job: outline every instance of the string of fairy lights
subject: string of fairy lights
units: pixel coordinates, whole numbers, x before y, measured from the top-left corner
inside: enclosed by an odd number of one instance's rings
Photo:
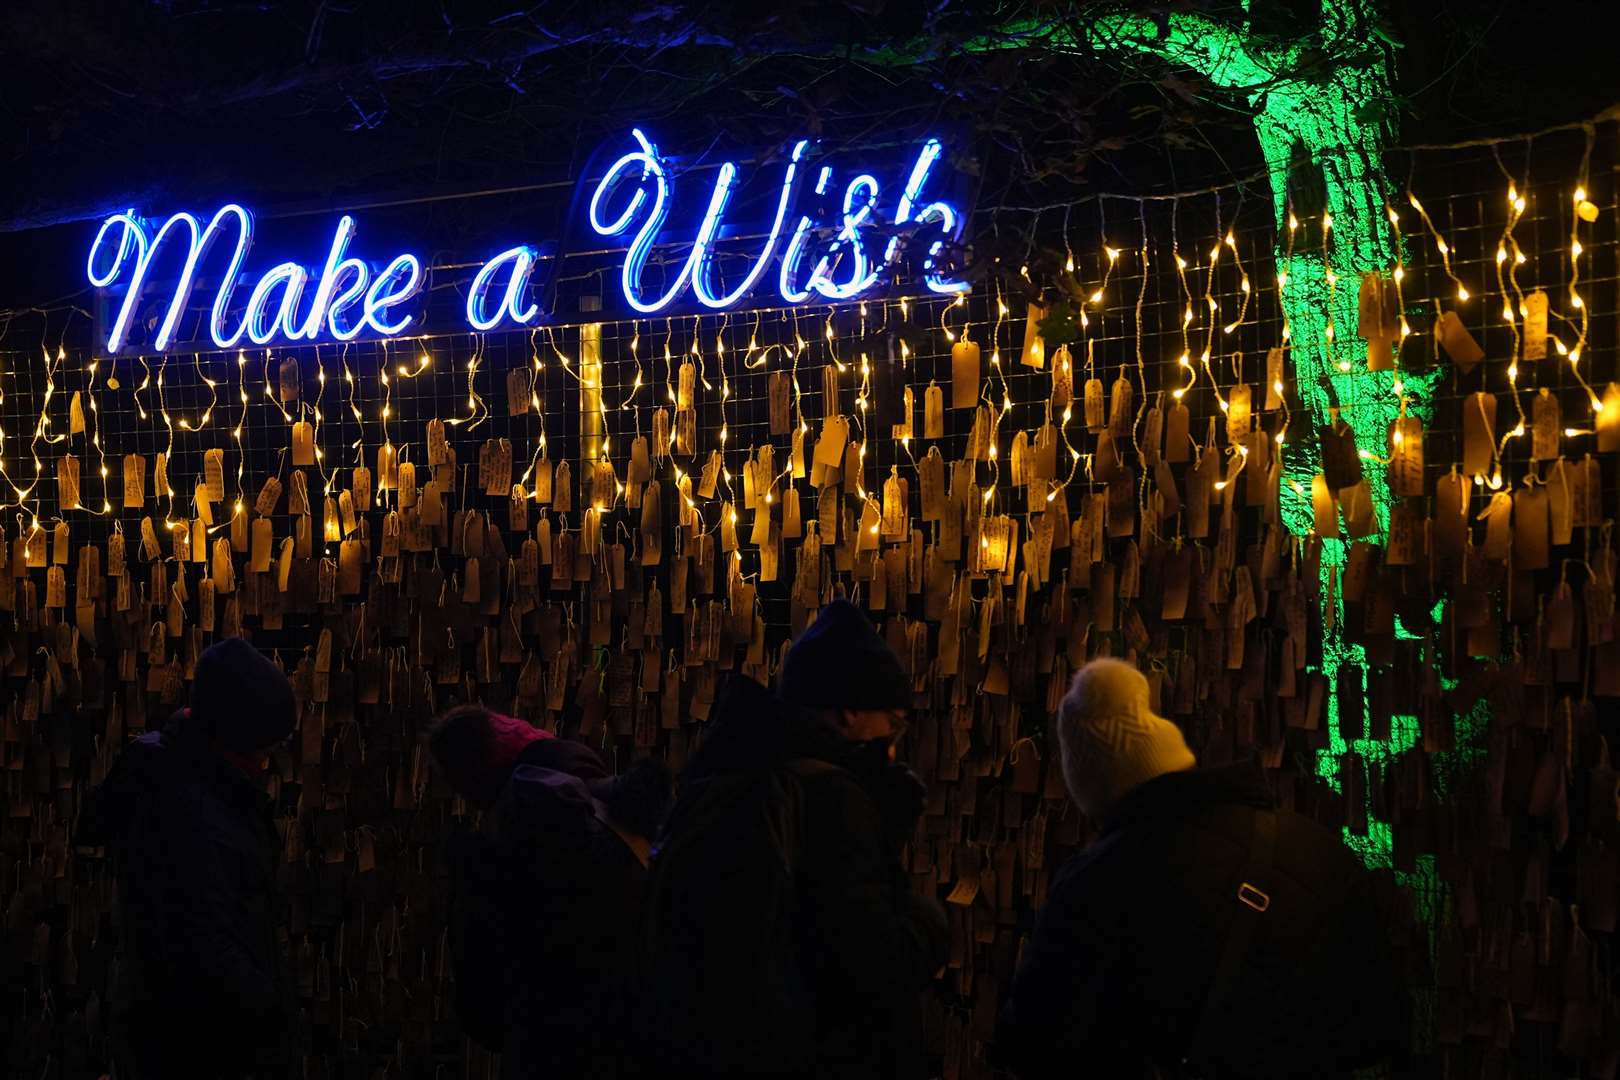
[[[1179,213],[1171,213],[1168,246],[1180,313],[1173,362],[1143,325],[1156,249],[1144,203],[1138,203],[1140,241],[1121,242],[1117,220],[1087,243],[1065,232],[1063,275],[1078,282],[1075,250],[1090,251],[1097,276],[1072,292],[1079,338],[1044,352],[1032,317],[1017,342],[1016,283],[992,276],[969,297],[905,297],[856,303],[854,341],[865,342],[872,327],[904,323],[917,331],[898,342],[902,369],[916,363],[918,334],[935,339],[928,351],[953,360],[952,376],[977,370],[969,446],[981,449],[989,473],[978,496],[986,514],[1010,509],[1003,455],[1021,437],[1027,447],[1049,424],[1068,453],[1068,471],[1027,500],[1033,511],[1090,475],[1095,455],[1076,428],[1075,395],[1084,403],[1086,433],[1095,432],[1100,319],[1120,319],[1135,373],[1129,434],[1139,467],[1146,467],[1142,439],[1150,410],[1179,404],[1203,385],[1221,414],[1231,417],[1238,378],[1224,377],[1216,363],[1241,364],[1220,345],[1253,321],[1262,292],[1279,316],[1274,347],[1298,350],[1293,323],[1278,297],[1289,287],[1300,229],[1317,230],[1325,287],[1320,348],[1340,375],[1352,375],[1354,352],[1343,347],[1339,295],[1347,287],[1333,259],[1335,223],[1328,212],[1303,221],[1290,209],[1275,244],[1262,232],[1240,240],[1235,215],[1220,216],[1209,247],[1184,244]],[[408,445],[393,442],[399,389],[449,368],[464,382],[464,407],[441,421],[471,433],[490,421],[488,335],[236,353],[236,415],[225,423],[236,458],[235,494],[228,514],[214,520],[209,493],[178,498],[168,468],[181,438],[202,442],[221,419],[221,375],[214,355],[86,357],[82,385],[72,392],[67,433],[58,421],[69,358],[66,346],[42,347],[37,371],[43,383],[26,448],[32,475],[15,473],[18,440],[0,419],[0,507],[32,511],[32,527],[72,511],[115,518],[110,467],[102,413],[108,395],[127,399],[143,422],[162,424],[153,478],[166,529],[204,518],[206,535],[226,529],[248,509],[254,456],[310,446],[325,499],[342,493],[321,434],[333,407],[325,399],[329,363],[342,384],[338,405],[354,424],[350,464],[384,500]],[[821,364],[856,379],[849,422],[860,472],[850,483],[859,504],[880,510],[882,483],[869,484],[865,464],[878,402],[870,351],[853,355],[838,331],[844,310],[770,310],[690,318],[690,329],[678,334],[680,319],[636,320],[615,328],[604,363],[634,369],[623,381],[599,385],[604,413],[622,414],[634,424],[628,448],[604,430],[601,455],[617,469],[635,452],[664,463],[687,511],[698,509],[704,448],[681,454],[678,416],[702,394],[719,393],[719,425],[712,435],[722,502],[736,506],[735,466],[761,449],[734,438],[743,424],[735,377],[786,375],[794,420],[787,461],[774,461],[766,495],[772,502],[801,469],[813,429],[805,410],[804,369]],[[1523,275],[1547,264],[1526,249],[1519,230],[1530,205],[1525,179],[1505,179],[1501,226],[1490,256],[1502,322],[1511,334],[1511,353],[1501,358],[1516,421],[1497,436],[1489,469],[1472,474],[1474,485],[1500,491],[1509,445],[1532,427],[1521,393],[1521,365],[1550,344],[1584,395],[1592,418],[1559,425],[1559,434],[1572,439],[1620,429],[1620,389],[1611,383],[1600,394],[1584,365],[1592,326],[1582,277],[1600,210],[1588,196],[1585,159],[1567,195],[1568,231],[1555,278],[1531,284]],[[1487,287],[1466,282],[1456,247],[1416,192],[1384,206],[1393,243],[1385,274],[1394,291],[1399,350],[1416,334],[1410,320],[1416,312],[1467,315]],[[576,385],[584,377],[567,339],[579,340],[577,326],[512,332],[527,339],[528,364],[505,372],[507,397],[525,396],[535,430],[517,486],[537,500],[532,482],[549,449],[542,385],[553,367]],[[1414,405],[1398,366],[1388,390],[1397,416],[1386,455],[1362,446],[1361,456],[1387,466],[1423,430],[1410,424]],[[918,394],[928,404],[938,388],[907,383],[895,440],[908,468],[918,467],[914,444],[938,439],[914,425]],[[1451,292],[1409,304],[1414,260],[1425,262],[1413,237],[1424,237]],[[291,448],[249,446],[258,408],[290,428]],[[277,376],[287,363],[314,366],[315,400],[280,393]],[[1273,436],[1280,453],[1288,430],[1288,375],[1268,368],[1264,391],[1284,415]],[[86,500],[76,472],[78,439],[95,455],[102,497]],[[76,496],[53,515],[39,483],[52,456],[59,460],[58,489]],[[642,345],[660,340],[665,400],[656,404],[641,393],[654,376]],[[170,407],[171,383],[182,373],[208,396],[189,412]],[[1235,439],[1223,450],[1233,461],[1215,487],[1223,490],[1243,469],[1251,447]],[[1281,248],[1271,289],[1256,284],[1248,268],[1266,260],[1268,247]],[[626,496],[625,476],[616,470],[611,506],[604,495],[588,509],[600,515],[619,509]],[[1051,382],[1010,377],[1006,350],[1017,352],[1022,376],[1049,370]],[[1035,406],[1029,426],[1007,433],[1016,406]],[[761,344],[761,330],[776,321],[789,329],[783,340]],[[385,357],[372,374],[356,361],[362,352]],[[118,381],[118,367],[142,374],[132,391]],[[1418,231],[1408,230],[1401,204],[1417,219]],[[1167,373],[1151,386],[1150,367]],[[1190,433],[1194,455],[1206,451]],[[1115,287],[1127,275],[1135,290]]]

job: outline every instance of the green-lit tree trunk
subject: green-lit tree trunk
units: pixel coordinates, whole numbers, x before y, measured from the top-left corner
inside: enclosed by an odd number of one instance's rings
[[[1274,192],[1281,306],[1290,332],[1290,356],[1298,392],[1316,430],[1340,418],[1352,429],[1358,447],[1378,457],[1386,453],[1388,425],[1401,408],[1395,380],[1403,377],[1409,412],[1426,419],[1433,377],[1367,371],[1367,346],[1357,335],[1357,289],[1364,271],[1389,271],[1396,262],[1396,240],[1387,214],[1389,186],[1382,163],[1390,127],[1383,119],[1391,94],[1389,64],[1371,34],[1375,0],[1324,0],[1318,33],[1306,41],[1276,42],[1197,14],[1171,13],[1163,24],[1136,15],[1102,19],[1088,31],[1091,46],[1147,53],[1199,72],[1217,87],[1240,96],[1254,111],[1254,124]],[[1320,454],[1314,437],[1285,450],[1284,516],[1291,530],[1302,535],[1312,530],[1311,479],[1321,471]],[[1340,668],[1348,664],[1365,671],[1363,650],[1342,640],[1342,610],[1323,627],[1322,675],[1327,679],[1332,754],[1346,750],[1338,735],[1336,688]],[[1369,458],[1364,465],[1381,533],[1387,529],[1389,496],[1383,466]],[[1340,541],[1325,542],[1324,569],[1344,562]],[[1317,196],[1290,206],[1290,192],[1304,189]],[[1356,748],[1374,754],[1388,753],[1389,746]]]

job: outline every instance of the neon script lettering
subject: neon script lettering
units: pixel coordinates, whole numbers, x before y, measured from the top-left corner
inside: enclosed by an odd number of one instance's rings
[[[229,259],[219,269],[207,330],[216,348],[235,348],[245,340],[261,346],[276,340],[313,341],[326,336],[345,342],[366,332],[387,338],[402,333],[416,321],[413,314],[393,312],[418,295],[426,279],[422,262],[415,255],[400,254],[374,275],[367,263],[346,253],[355,231],[355,220],[346,214],[338,222],[325,261],[315,274],[293,261],[272,266],[252,287],[244,307],[232,304],[242,291],[241,267],[252,245],[253,221],[250,212],[234,202],[221,208],[205,225],[191,213],[176,213],[150,233],[148,224],[129,210],[106,218],[94,240],[86,263],[90,284],[101,289],[122,282],[126,292],[110,326],[105,348],[113,354],[126,346],[136,312],[150,289],[153,265],[169,247],[178,247],[181,261],[151,347],[157,353],[169,348],[208,255],[220,236],[232,235],[235,244]]]
[[[729,307],[754,288],[775,253],[809,141],[795,143],[784,170],[774,218],[747,273],[727,292],[716,285],[716,245],[723,232],[723,219],[737,181],[737,166],[727,161],[718,170],[707,209],[689,249],[672,276],[666,273],[662,292],[649,292],[644,283],[649,258],[657,245],[671,207],[673,187],[668,168],[650,139],[640,129],[631,131],[638,148],[622,155],[607,169],[589,201],[589,222],[596,234],[613,237],[635,230],[623,263],[620,283],[627,303],[638,312],[652,314],[670,306],[690,287],[700,304],[713,309]],[[818,295],[828,300],[847,300],[866,292],[897,265],[903,248],[902,230],[930,234],[921,274],[930,290],[945,293],[961,292],[969,286],[942,273],[935,264],[946,242],[954,239],[963,218],[951,205],[936,201],[917,209],[923,189],[943,149],[938,139],[925,142],[888,219],[894,230],[879,259],[868,252],[866,234],[880,225],[881,182],[869,172],[854,176],[843,188],[840,224],[806,275],[804,266],[814,242],[815,217],[801,214],[779,262],[778,291],[785,303],[798,304]],[[834,175],[831,165],[820,168],[813,192],[817,198],[829,195]],[[615,216],[604,211],[617,198],[623,205]]]
[[[751,298],[775,264],[775,290],[787,304],[847,300],[863,295],[896,270],[906,250],[916,249],[915,273],[934,292],[955,293],[969,288],[938,265],[941,252],[959,233],[964,216],[948,202],[923,202],[925,189],[943,153],[939,139],[925,140],[892,204],[876,174],[861,171],[840,184],[831,165],[820,165],[810,185],[805,166],[813,145],[809,139],[793,143],[782,171],[770,222],[726,220],[741,178],[734,162],[721,163],[689,246],[664,236],[676,197],[670,166],[643,131],[632,130],[633,148],[613,161],[592,192],[587,211],[591,230],[603,237],[629,236],[619,277],[626,304],[640,315],[667,311],[689,292],[700,307],[720,311]],[[417,255],[401,254],[379,267],[348,253],[357,229],[353,216],[339,218],[322,262],[311,269],[297,262],[278,263],[252,280],[242,273],[254,236],[253,216],[241,204],[227,203],[206,221],[185,211],[156,223],[127,210],[105,218],[91,245],[85,269],[92,287],[124,289],[106,336],[107,353],[128,348],[144,305],[162,312],[143,348],[160,353],[176,345],[194,290],[208,288],[213,293],[204,327],[215,348],[398,336],[420,323],[412,302],[426,287],[427,269]],[[464,315],[473,332],[531,325],[543,316],[532,295],[541,258],[538,248],[517,244],[484,261],[467,285]]]

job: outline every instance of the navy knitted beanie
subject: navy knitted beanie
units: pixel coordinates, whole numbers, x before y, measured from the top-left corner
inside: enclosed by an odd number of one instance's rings
[[[191,720],[222,746],[241,754],[253,754],[286,739],[295,725],[295,706],[291,685],[285,673],[256,648],[240,638],[227,638],[205,649],[197,661],[191,695]]]
[[[858,607],[841,598],[828,605],[790,648],[782,669],[779,694],[786,700],[809,708],[862,709],[909,709],[912,697],[910,683],[899,660]]]

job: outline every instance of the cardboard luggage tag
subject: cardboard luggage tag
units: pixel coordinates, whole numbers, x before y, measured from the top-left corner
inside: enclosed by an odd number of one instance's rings
[[[316,460],[314,449],[314,435],[313,426],[305,420],[293,423],[292,432],[292,464],[296,467],[314,465]]]
[[[508,527],[512,532],[522,533],[528,530],[528,520],[529,502],[526,491],[521,484],[514,484],[508,495]]]
[[[282,484],[276,476],[269,476],[265,481],[255,501],[254,510],[261,517],[267,517],[274,513],[282,495]]]
[[[58,505],[64,509],[80,507],[80,464],[77,458],[70,455],[59,458],[57,463]]]
[[[1420,418],[1408,415],[1398,417],[1390,422],[1387,433],[1390,462],[1387,472],[1388,485],[1395,496],[1418,497],[1424,494],[1424,463],[1423,426]]]
[[[342,542],[340,546],[337,573],[337,592],[339,596],[356,596],[360,594],[362,585],[363,550],[361,541],[357,539],[350,539]]]
[[[1322,474],[1317,474],[1312,478],[1311,491],[1313,514],[1313,529],[1318,536],[1326,538],[1339,538],[1338,506],[1333,494]]]
[[[335,543],[342,539],[342,529],[337,500],[328,494],[323,501],[323,518],[322,523],[324,543]]]
[[[703,499],[712,499],[715,494],[722,466],[722,457],[720,451],[712,450],[709,457],[703,466],[697,487],[697,497]]]
[[[1274,443],[1271,437],[1261,428],[1253,428],[1245,440],[1249,451],[1243,464],[1243,500],[1249,506],[1268,507],[1276,497],[1279,478],[1273,476],[1271,453]]]
[[[1543,386],[1535,397],[1532,412],[1532,459],[1539,462],[1553,460],[1560,456],[1560,445],[1563,427],[1559,399]]]
[[[952,409],[975,409],[979,402],[982,373],[980,346],[964,337],[951,347],[951,367]]]
[[[1550,563],[1550,524],[1548,491],[1544,484],[1532,484],[1515,491],[1512,501],[1512,515],[1513,533],[1512,554],[1514,570],[1530,571],[1546,569]]]
[[[847,418],[840,416],[829,416],[824,419],[820,435],[816,443],[813,461],[817,465],[827,468],[839,469],[843,466],[845,448],[848,442],[849,424]]]
[[[1455,311],[1447,310],[1437,318],[1434,332],[1440,346],[1456,366],[1465,373],[1471,372],[1484,358],[1484,352],[1463,324]]]
[[[398,474],[399,470],[398,451],[391,442],[386,442],[378,448],[376,458],[376,482],[378,492],[397,489],[399,480]]]
[[[1009,473],[1007,482],[1015,487],[1026,487],[1032,480],[1029,457],[1030,453],[1027,433],[1020,430],[1014,433],[1008,458]]]
[[[1522,358],[1526,361],[1537,361],[1545,359],[1547,354],[1549,303],[1548,293],[1537,289],[1524,297],[1520,313],[1523,318],[1522,345]]]
[[[225,595],[235,591],[235,573],[231,545],[225,537],[217,537],[213,545],[213,557],[210,572],[216,591]]]
[[[1559,459],[1550,471],[1546,488],[1548,503],[1550,542],[1555,547],[1569,544],[1573,538],[1575,486],[1572,479],[1580,467]]]
[[[1331,425],[1318,428],[1318,436],[1323,468],[1323,474],[1330,489],[1336,492],[1355,485],[1363,476],[1360,454],[1351,427],[1335,416]]]
[[[554,483],[554,472],[553,465],[542,449],[542,456],[532,463],[532,479],[533,483],[532,498],[538,505],[545,506],[552,503]]]
[[[806,434],[806,425],[802,424],[793,431],[791,439],[789,470],[791,479],[805,479],[807,474],[805,442]]]
[[[771,436],[786,435],[791,429],[791,378],[787,372],[779,371],[770,373],[767,386],[769,422],[769,429]]]
[[[192,521],[188,536],[188,560],[195,563],[206,563],[208,555],[207,534],[207,524],[199,518]]]
[[[1460,559],[1464,554],[1468,537],[1469,479],[1454,469],[1436,482],[1433,537],[1436,553],[1450,559]]]
[[[297,358],[289,355],[284,357],[280,363],[278,371],[279,397],[281,403],[288,404],[298,400],[300,395],[301,375]]]
[[[631,443],[630,460],[625,481],[628,490],[643,488],[652,476],[652,462],[647,440],[644,436],[638,435]]]
[[[107,538],[107,549],[106,564],[108,576],[121,577],[126,574],[126,543],[123,531],[115,526],[116,530]],[[0,556],[4,555],[4,539],[0,536]]]
[[[1098,435],[1091,465],[1092,476],[1097,482],[1110,483],[1119,478],[1125,470],[1125,464],[1115,437],[1110,431],[1105,430]]]
[[[1155,394],[1152,405],[1147,410],[1139,440],[1140,449],[1144,462],[1150,466],[1158,464],[1163,456],[1164,414],[1161,406],[1162,394]]]
[[[1214,494],[1214,484],[1218,479],[1220,464],[1218,453],[1211,448],[1202,451],[1196,464],[1185,472],[1187,536],[1193,539],[1203,539],[1209,535],[1209,514],[1211,500]]]
[[[295,515],[301,515],[310,513],[307,485],[307,475],[302,470],[294,469],[289,475],[289,480],[287,488],[288,504],[288,513]]]
[[[426,428],[427,464],[431,467],[436,467],[451,461],[444,423],[441,419],[435,418],[428,421]]]
[[[599,549],[601,538],[601,512],[594,506],[586,509],[584,513],[579,545],[578,550],[581,555],[594,557]]]
[[[1158,513],[1161,520],[1173,517],[1181,510],[1182,502],[1173,471],[1167,462],[1161,459],[1153,465],[1155,487],[1159,496]]]
[[[372,502],[371,471],[362,464],[353,468],[351,472],[351,479],[352,497],[354,509],[361,514],[373,509]]]
[[[313,530],[312,519],[310,515],[299,515],[293,519],[292,525],[293,529],[292,539],[297,557],[302,558],[310,558],[313,554]]]
[[[981,404],[975,413],[964,454],[965,460],[982,462],[990,460],[990,455],[995,446],[994,437],[995,425],[988,407]]]
[[[590,496],[589,504],[602,510],[609,510],[616,504],[619,490],[619,485],[616,472],[610,459],[602,458],[589,467],[590,487]]]
[[[1364,477],[1349,487],[1341,489],[1336,493],[1344,514],[1346,533],[1353,539],[1361,539],[1376,534],[1378,529],[1376,514],[1372,503],[1371,490]]]
[[[1045,368],[1046,351],[1044,338],[1041,333],[1039,323],[1046,316],[1045,307],[1031,302],[1026,309],[1026,320],[1021,359],[1023,366],[1039,369]]]
[[[1228,394],[1226,405],[1227,437],[1229,445],[1236,446],[1246,443],[1251,432],[1253,419],[1252,404],[1252,389],[1248,384],[1239,383],[1231,388]]]
[[[207,500],[213,502],[223,501],[225,497],[224,458],[224,450],[217,448],[204,451],[204,474],[199,490],[204,492]]]
[[[797,488],[790,485],[782,492],[782,518],[779,531],[781,539],[800,539],[803,534],[803,524],[800,497]]]
[[[152,519],[148,516],[142,518],[141,524],[142,550],[144,558],[149,561],[157,559],[160,555],[160,549]],[[43,532],[36,527],[28,532],[29,544],[28,553],[30,557],[27,566],[43,565]],[[36,535],[39,539],[40,548],[39,552],[40,560],[37,564],[33,560],[33,546]]]
[[[1190,461],[1193,455],[1193,443],[1190,433],[1190,413],[1186,405],[1177,398],[1169,408],[1165,428],[1164,457],[1168,463],[1184,463]]]
[[[252,572],[260,573],[268,571],[270,566],[272,537],[272,524],[269,519],[261,517],[253,521],[251,527],[251,544],[248,569]]]
[[[1067,344],[1059,346],[1053,355],[1051,404],[1053,412],[1060,414],[1071,408],[1073,397],[1073,361]]]
[[[338,496],[338,511],[341,524],[342,536],[348,537],[354,534],[358,529],[359,525],[355,511],[353,495],[348,491],[343,489]]]
[[[696,408],[697,370],[695,364],[688,359],[683,361],[678,370],[676,406],[677,412]]]
[[[1420,505],[1412,502],[1398,501],[1391,507],[1389,517],[1389,537],[1385,552],[1385,565],[1399,567],[1416,565],[1421,549],[1425,518]]]
[[[515,367],[508,372],[506,380],[507,416],[525,416],[529,411],[534,391],[528,368]]]
[[[910,532],[909,509],[909,485],[899,475],[897,466],[891,466],[891,472],[883,486],[881,520],[881,535],[884,540],[895,541],[903,540]]]
[[[66,599],[66,580],[64,568],[57,566],[50,566],[47,572],[45,607],[49,609],[60,609],[65,607]]]
[[[1083,416],[1088,433],[1095,434],[1102,432],[1107,427],[1107,419],[1105,389],[1101,379],[1093,377],[1087,379],[1083,388]]]
[[[1267,350],[1266,364],[1265,395],[1262,411],[1272,411],[1280,408],[1283,402],[1284,380],[1284,352],[1282,346],[1274,346]]]
[[[1609,382],[1604,390],[1600,405],[1596,412],[1594,422],[1597,435],[1597,448],[1599,452],[1612,452],[1620,449],[1620,383]]]
[[[647,485],[642,499],[640,530],[641,566],[655,566],[660,564],[662,552],[662,529],[661,484],[655,480]]]
[[[652,428],[652,451],[656,459],[661,461],[670,457],[672,434],[669,410],[662,406],[654,410]]]
[[[168,454],[160,452],[154,456],[154,482],[153,487],[154,493],[163,494],[173,494],[169,482],[167,473],[168,463]]]
[[[923,438],[932,440],[944,438],[944,408],[943,389],[935,382],[931,381],[924,393],[924,417]]]
[[[914,427],[915,407],[914,394],[911,386],[907,386],[902,389],[901,421],[891,426],[891,434],[894,439],[901,440],[908,440],[915,437]]]
[[[1492,472],[1496,451],[1495,430],[1497,410],[1496,396],[1481,391],[1467,396],[1462,405],[1463,435],[1462,472],[1471,477],[1487,476]]]
[[[1602,524],[1603,516],[1601,470],[1597,459],[1588,453],[1581,462],[1566,470],[1570,484],[1573,521],[1573,527],[1594,527]]]
[[[406,461],[399,464],[397,468],[396,479],[397,498],[398,506],[402,509],[410,509],[417,506],[420,498],[420,491],[417,481],[416,469],[413,463]],[[430,470],[428,475],[431,479],[432,474]]]
[[[123,458],[123,509],[128,510],[139,510],[146,500],[146,459],[137,453],[124,453]]]
[[[566,459],[558,463],[553,474],[551,506],[558,513],[567,513],[573,511],[573,486],[571,465]]]
[[[546,566],[551,566],[555,553],[555,543],[549,519],[542,515],[536,525],[535,538],[538,554],[539,565]]]
[[[1116,442],[1128,442],[1135,421],[1134,386],[1122,373],[1115,380],[1111,388],[1108,427]]]
[[[436,528],[445,522],[444,505],[440,487],[436,480],[431,480],[422,488],[415,507],[417,516],[422,525],[428,528]]]
[[[1512,547],[1511,521],[1513,500],[1507,492],[1498,491],[1492,495],[1490,502],[1480,516],[1486,523],[1486,535],[1482,550],[1483,557],[1494,562],[1505,562],[1509,557]]]

